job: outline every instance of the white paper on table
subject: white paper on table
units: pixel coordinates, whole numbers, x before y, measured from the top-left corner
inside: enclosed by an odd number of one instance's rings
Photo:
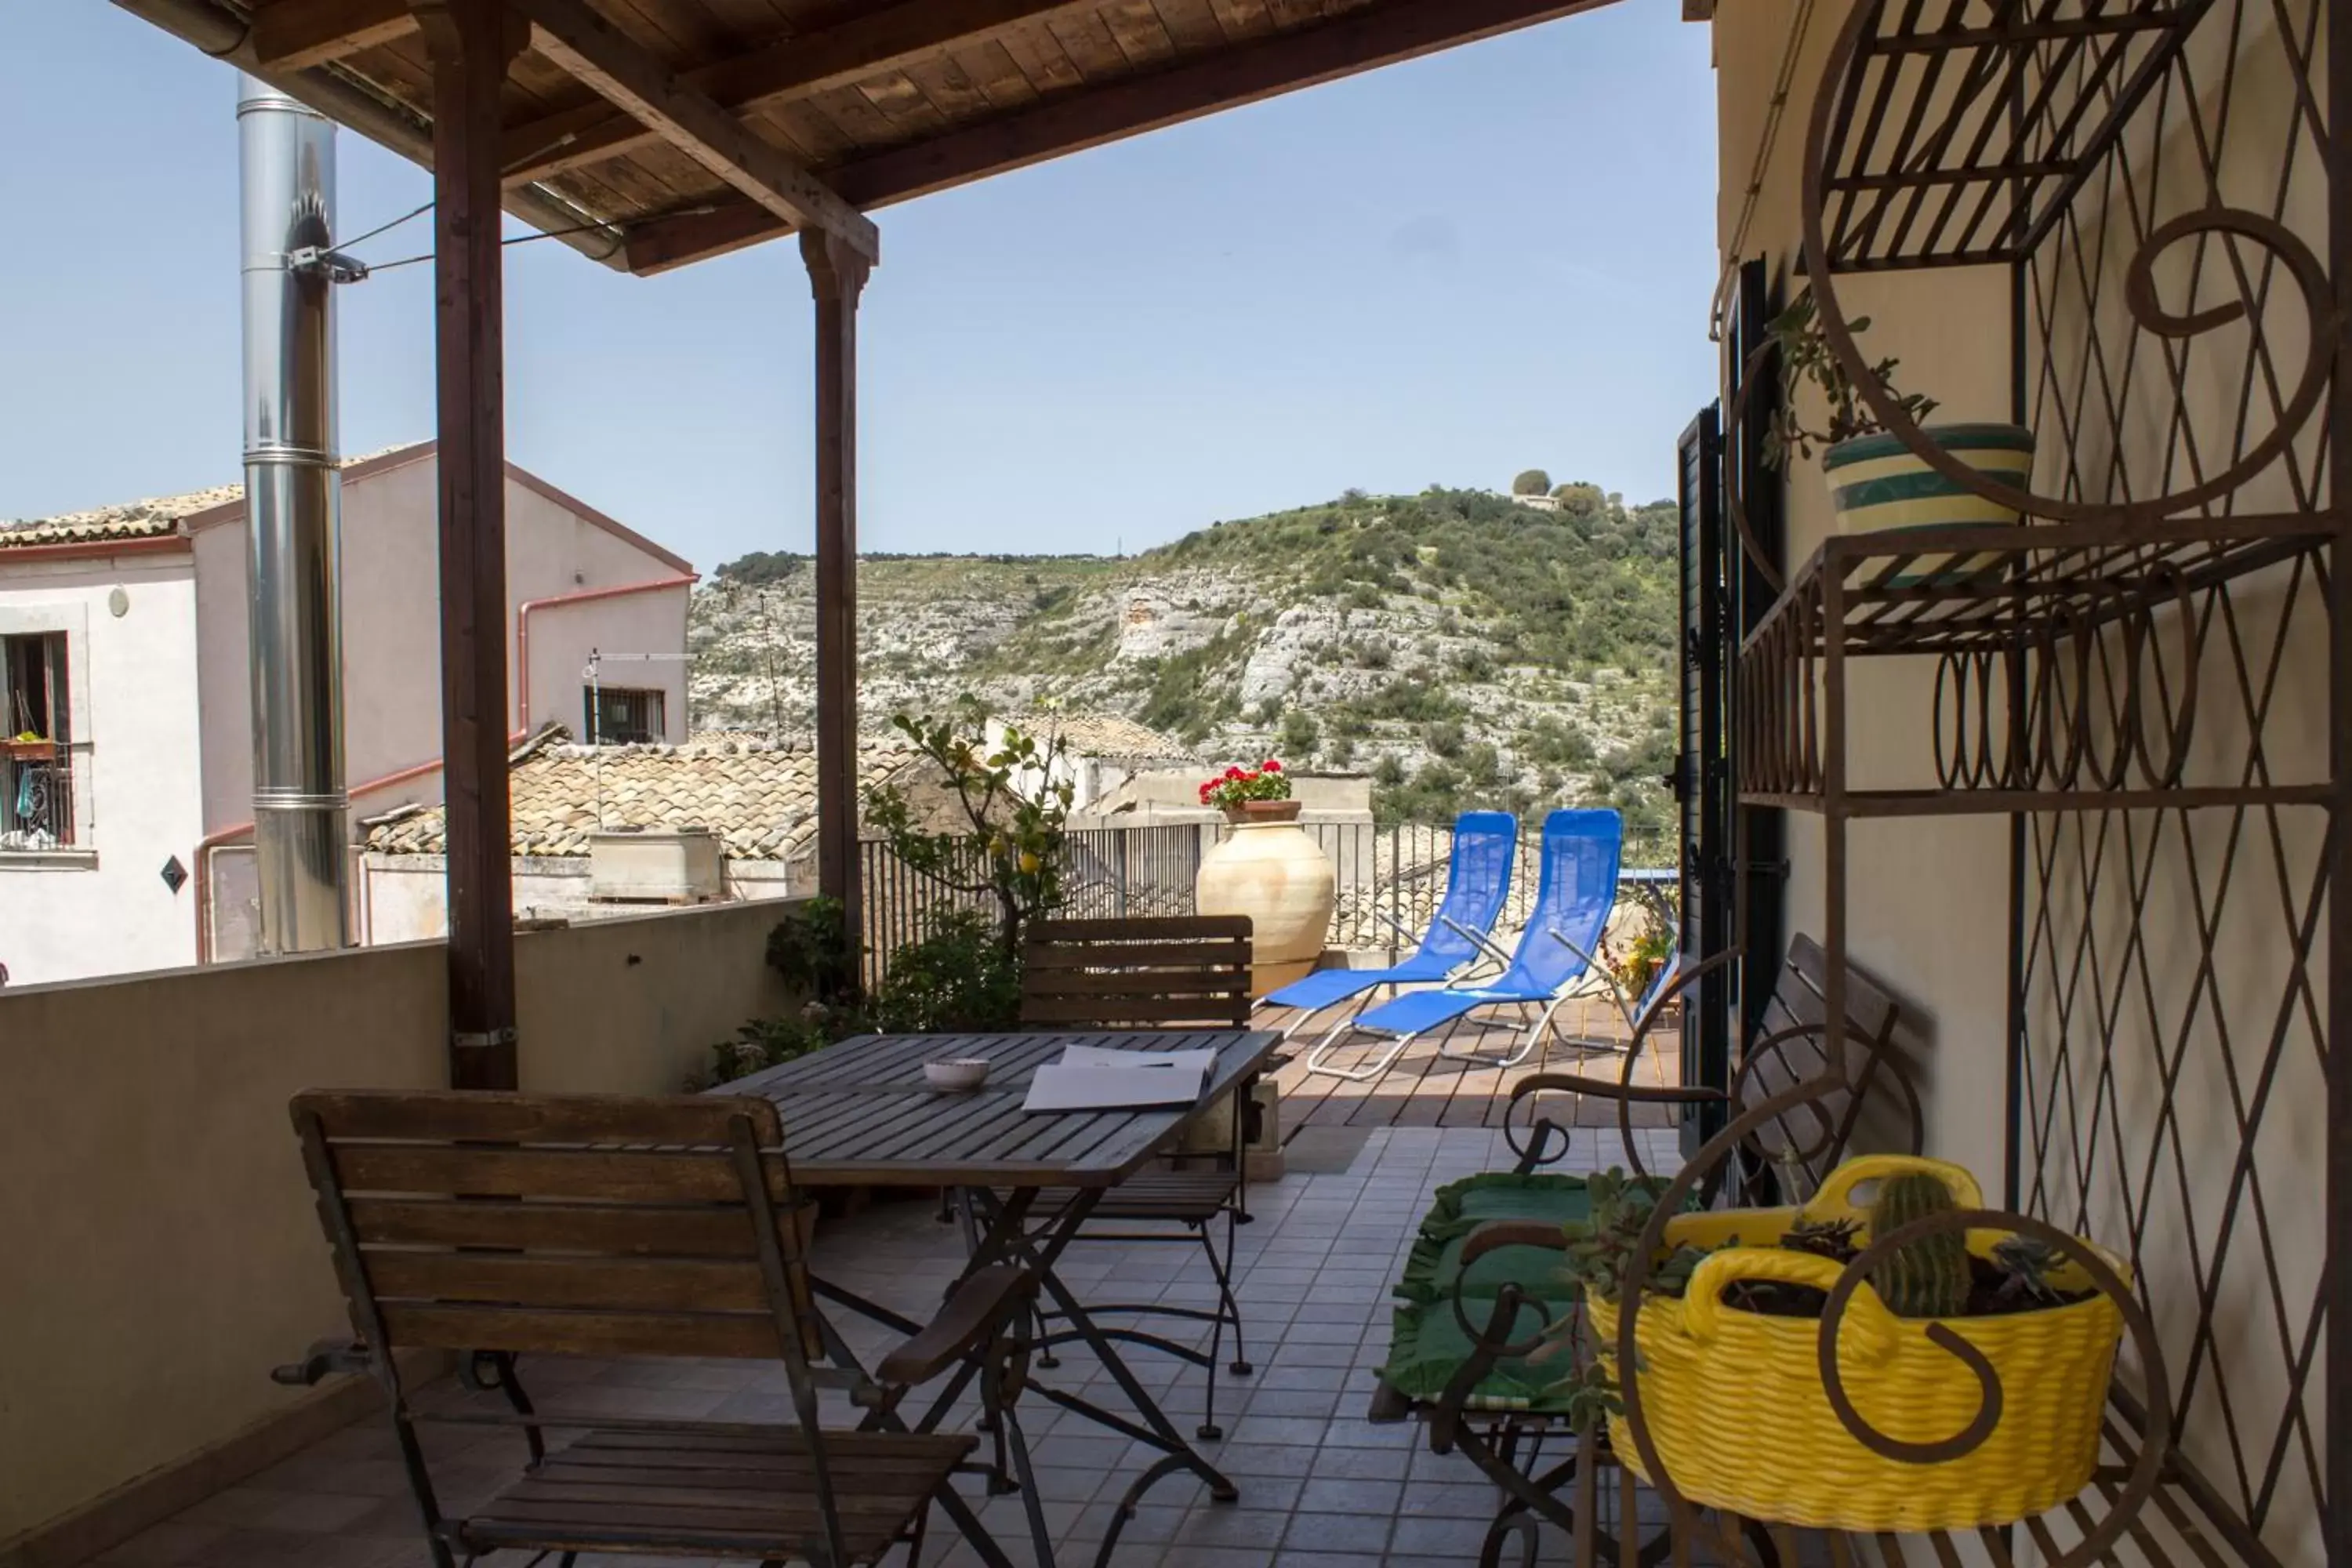
[[[1188,1106],[1196,1102],[1206,1084],[1206,1069],[1197,1066],[1072,1065],[1047,1064],[1035,1069],[1024,1106],[1024,1111],[1060,1111]]]
[[[1165,1052],[1142,1052],[1073,1044],[1066,1047],[1058,1065],[1074,1068],[1107,1068],[1150,1070],[1188,1070],[1204,1077],[1215,1068],[1216,1051],[1202,1049]]]

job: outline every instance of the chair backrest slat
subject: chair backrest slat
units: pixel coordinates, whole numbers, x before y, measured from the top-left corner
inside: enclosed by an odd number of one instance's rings
[[[1245,1026],[1251,1011],[1252,921],[1241,915],[1106,921],[1035,921],[1025,935],[1022,1016],[1024,1023],[1111,1028],[1126,1026],[1158,1028]]]
[[[1610,808],[1569,808],[1549,813],[1542,828],[1538,895],[1508,972],[1495,985],[1537,994],[1553,994],[1587,968],[1579,952],[1595,953],[1616,899],[1623,831],[1622,815]],[[1553,939],[1553,931],[1568,938],[1573,948]]]
[[[361,1332],[373,1319],[387,1350],[406,1347],[592,1354],[671,1354],[723,1357],[814,1357],[822,1353],[793,1218],[796,1202],[774,1106],[756,1099],[547,1097],[466,1093],[357,1092],[298,1095],[291,1111],[311,1155],[313,1180]]]
[[[1787,1152],[1799,1152],[1813,1180],[1858,1150],[1856,1143],[1890,1142],[1917,1153],[1924,1131],[1917,1089],[1894,1040],[1902,1008],[1895,999],[1859,967],[1850,963],[1845,969],[1846,1090],[1799,1108],[1759,1128],[1750,1140],[1759,1152],[1776,1159]],[[1746,1043],[1741,1062],[1737,1110],[1745,1110],[1821,1073],[1829,1063],[1825,1045],[1818,1031],[1826,1019],[1826,953],[1813,937],[1801,932],[1793,935],[1755,1038]]]
[[[1491,931],[1507,899],[1517,850],[1517,819],[1507,812],[1467,812],[1457,817],[1449,855],[1445,891],[1418,949],[1418,958],[1455,967],[1478,956],[1482,950],[1465,931],[1484,936]]]

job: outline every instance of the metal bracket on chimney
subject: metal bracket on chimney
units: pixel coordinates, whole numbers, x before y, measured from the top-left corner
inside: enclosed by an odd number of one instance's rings
[[[318,247],[302,247],[287,253],[287,260],[290,269],[303,273],[322,273],[331,283],[351,283],[363,280],[370,275],[367,263],[341,252]]]

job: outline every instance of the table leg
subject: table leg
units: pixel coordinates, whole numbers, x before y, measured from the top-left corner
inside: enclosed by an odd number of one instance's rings
[[[1122,1497],[1100,1560],[1107,1563],[1120,1527],[1133,1515],[1138,1500],[1157,1481],[1179,1471],[1190,1471],[1208,1485],[1213,1499],[1225,1503],[1238,1500],[1238,1488],[1191,1445],[1126,1365],[1113,1343],[1082,1303],[1059,1279],[1053,1267],[1102,1195],[1097,1191],[1081,1191],[1056,1214],[1043,1246],[1021,1230],[1013,1207],[1026,1193],[1015,1194],[1014,1204],[997,1205],[992,1194],[975,1189],[972,1199],[992,1220],[985,1246],[992,1250],[1013,1248],[1037,1273],[1042,1289],[1053,1299],[1062,1318],[1097,1355],[1142,1421],[1139,1426],[1075,1395],[1040,1385],[1039,1392],[1060,1405],[1161,1450],[1168,1458],[1153,1465]]]

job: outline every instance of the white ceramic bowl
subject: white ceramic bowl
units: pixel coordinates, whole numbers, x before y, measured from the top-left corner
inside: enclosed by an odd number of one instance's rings
[[[926,1083],[934,1090],[961,1092],[979,1089],[986,1079],[991,1065],[988,1058],[961,1058],[931,1061],[924,1064]]]

